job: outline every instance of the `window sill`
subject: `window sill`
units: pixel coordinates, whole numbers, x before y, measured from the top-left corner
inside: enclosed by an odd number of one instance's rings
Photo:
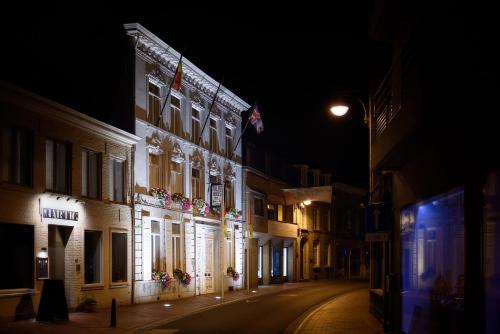
[[[32,289],[26,289],[23,288],[19,289],[8,289],[0,290],[0,298],[4,298],[17,297],[27,295],[33,295],[37,294],[36,290]]]
[[[110,289],[127,288],[129,287],[128,282],[123,282],[125,283],[111,283],[109,287]]]
[[[0,184],[0,188],[2,189],[15,191],[19,191],[33,194],[37,193],[32,186],[15,184],[16,183],[12,183],[5,181],[1,181]]]
[[[83,285],[81,289],[81,291],[99,290],[103,290],[104,289],[104,285],[100,284],[91,284]]]

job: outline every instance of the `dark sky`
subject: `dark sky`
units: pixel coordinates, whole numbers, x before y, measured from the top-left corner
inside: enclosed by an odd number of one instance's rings
[[[8,80],[22,74],[16,81],[31,80],[27,87],[40,87],[37,92],[44,94],[45,83],[59,84],[59,96],[49,96],[78,110],[94,112],[96,117],[116,124],[113,119],[120,116],[110,107],[95,112],[95,106],[108,97],[119,98],[120,90],[113,86],[113,80],[119,83],[128,65],[117,60],[122,51],[124,38],[122,23],[138,22],[176,49],[197,66],[250,104],[258,102],[265,128],[262,134],[256,135],[254,127],[248,127],[244,140],[256,142],[258,148],[271,150],[274,155],[282,155],[289,163],[304,163],[335,175],[336,180],[359,186],[366,187],[368,176],[368,128],[363,122],[363,110],[354,99],[351,112],[344,119],[334,118],[328,113],[328,106],[334,96],[340,91],[357,91],[356,95],[366,102],[368,94],[368,70],[371,65],[373,46],[368,40],[367,26],[370,7],[367,2],[358,2],[352,5],[340,7],[333,5],[311,9],[289,9],[282,11],[245,11],[243,7],[231,15],[226,13],[210,14],[200,10],[193,14],[192,10],[180,9],[175,13],[159,12],[152,15],[125,15],[106,17],[41,16],[34,18],[4,18],[1,28],[9,32],[5,43],[2,66]],[[102,77],[89,74],[97,70],[104,72]]]

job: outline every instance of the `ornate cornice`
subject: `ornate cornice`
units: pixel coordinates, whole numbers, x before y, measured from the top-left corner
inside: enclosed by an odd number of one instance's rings
[[[171,74],[170,78],[175,71],[180,57],[179,53],[148,30],[137,23],[133,23],[124,25],[128,35],[134,40],[136,47],[136,51],[142,52],[165,67]],[[183,78],[195,88],[207,95],[212,97],[215,95],[219,83],[210,77],[185,58],[183,58]],[[250,105],[237,96],[226,88],[221,86],[216,101],[228,109],[239,117],[242,112],[250,108]]]

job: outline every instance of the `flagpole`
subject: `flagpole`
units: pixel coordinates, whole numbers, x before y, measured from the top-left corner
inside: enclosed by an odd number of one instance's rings
[[[159,125],[162,115],[163,112],[169,96],[170,95],[173,84],[178,73],[179,67],[181,63],[183,56],[183,54],[181,54],[179,61],[177,65],[176,70],[172,79],[169,86],[166,97],[159,115],[158,120],[156,126],[160,126]]]
[[[197,146],[199,146],[200,141],[203,135],[204,130],[207,122],[210,116],[211,111],[213,106],[215,103],[216,98],[221,85],[221,83],[219,83],[218,87],[215,94],[209,109],[209,111],[204,123],[203,127],[200,133],[200,135],[197,141]]]
[[[229,156],[229,160],[231,160],[236,150],[241,139],[247,128],[249,123],[250,123],[250,117],[248,117],[248,119],[242,132],[239,137],[233,150],[230,157]],[[252,107],[248,110],[251,110],[255,107]]]

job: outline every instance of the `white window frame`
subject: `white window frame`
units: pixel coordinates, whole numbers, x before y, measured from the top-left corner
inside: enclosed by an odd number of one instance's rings
[[[230,127],[225,126],[225,139],[226,155],[229,159],[230,158],[233,150],[233,129]]]
[[[196,108],[192,107],[191,128],[191,134],[192,142],[196,144],[197,144],[201,134],[201,111]],[[195,116],[196,112],[198,115],[198,117]],[[194,130],[197,129],[197,131]]]
[[[173,271],[178,268],[179,269],[183,270],[182,251],[183,253],[181,238],[182,231],[181,230],[181,224],[172,222],[172,249],[171,253],[172,259],[172,271]],[[179,233],[174,233],[173,230],[173,225],[178,225],[179,227]],[[180,260],[179,261],[179,265],[180,266],[176,267],[176,259]],[[177,245],[179,245],[178,249],[179,253],[177,253]]]
[[[210,117],[209,122],[209,139],[210,151],[215,152],[217,152],[218,148],[217,124],[217,120],[214,118]],[[212,124],[213,121],[215,125]]]
[[[171,132],[178,136],[181,136],[182,132],[182,97],[172,94],[170,96],[170,102],[171,124]],[[176,98],[179,102],[179,106],[175,106],[172,102],[172,98]]]
[[[162,87],[158,84],[152,81],[153,80],[148,80],[148,85],[147,89],[148,89],[147,112],[147,118],[148,122],[156,126],[160,125],[158,123],[160,119],[161,107],[162,109],[161,100],[161,96]],[[150,86],[155,86],[158,90],[158,95],[150,89]],[[153,108],[153,102],[157,101],[157,103],[154,103],[155,107],[157,104],[157,108]]]

